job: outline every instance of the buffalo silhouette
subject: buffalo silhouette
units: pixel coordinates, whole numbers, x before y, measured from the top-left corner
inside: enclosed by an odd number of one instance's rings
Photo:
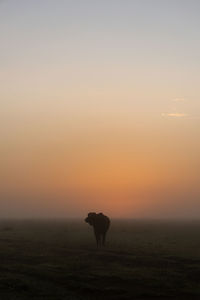
[[[110,226],[110,219],[102,213],[98,213],[98,214],[94,212],[90,212],[89,214],[88,212],[88,217],[84,221],[92,226],[93,226],[95,236],[97,245],[97,247],[101,246],[105,246],[106,234]]]

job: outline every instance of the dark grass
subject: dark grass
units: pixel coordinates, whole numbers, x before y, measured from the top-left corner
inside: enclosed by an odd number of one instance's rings
[[[200,299],[200,222],[134,221],[116,220],[112,222],[112,226],[108,235],[108,244],[106,248],[97,250],[91,227],[83,222],[77,220],[71,221],[6,221],[0,221],[0,299],[12,300],[35,299],[49,299],[53,300],[60,299],[116,299]]]

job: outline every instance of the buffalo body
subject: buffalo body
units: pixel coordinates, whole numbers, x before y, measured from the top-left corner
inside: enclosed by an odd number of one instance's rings
[[[88,216],[85,220],[89,225],[93,226],[95,236],[97,244],[97,247],[102,246],[102,245],[105,246],[106,234],[110,226],[110,219],[102,213],[98,213],[90,212],[92,213],[88,213]]]

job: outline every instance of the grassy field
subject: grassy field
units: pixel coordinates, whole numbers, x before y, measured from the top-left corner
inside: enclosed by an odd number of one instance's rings
[[[106,249],[96,249],[92,228],[82,221],[75,220],[71,221],[7,221],[0,221],[0,300],[29,299],[61,299],[139,299],[200,299],[200,223],[196,222],[134,221],[117,220],[113,221],[108,237]]]

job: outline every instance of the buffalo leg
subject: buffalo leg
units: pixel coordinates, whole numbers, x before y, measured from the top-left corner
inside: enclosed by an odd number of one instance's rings
[[[95,231],[95,235],[97,246],[98,247],[99,247],[101,240],[100,239],[100,235],[96,232]]]
[[[103,236],[103,246],[105,246],[106,237],[106,233],[104,233]]]

